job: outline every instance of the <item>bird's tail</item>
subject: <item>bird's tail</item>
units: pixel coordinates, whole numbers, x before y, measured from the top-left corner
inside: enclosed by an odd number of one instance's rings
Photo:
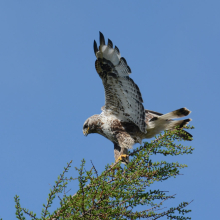
[[[192,135],[184,130],[182,129],[193,119],[177,120],[173,120],[171,119],[180,118],[188,115],[192,112],[186,108],[181,108],[166,114],[163,114],[149,110],[145,110],[146,118],[145,123],[146,121],[147,127],[147,133],[145,138],[151,138],[155,136],[157,134],[164,130],[173,130],[177,128],[177,129],[182,130],[181,132],[177,133],[177,135],[185,140],[192,140]]]
[[[181,130],[181,132],[178,132],[177,135],[178,136],[184,139],[185,140],[191,141],[193,136],[191,134],[184,130],[182,128],[187,125],[191,120],[192,122],[192,119],[184,119],[186,120],[182,120],[172,121],[167,125],[166,130],[175,130],[173,129]]]
[[[171,119],[180,118],[188,115],[192,112],[188,109],[186,108],[181,108],[179,109],[178,109],[174,111],[170,112],[166,114],[161,115],[160,118],[165,120],[166,119]]]

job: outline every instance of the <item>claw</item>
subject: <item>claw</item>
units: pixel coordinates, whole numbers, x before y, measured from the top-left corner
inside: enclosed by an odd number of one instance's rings
[[[120,155],[116,161],[117,163],[120,159],[120,161],[125,162],[128,157],[129,157],[129,155],[123,154],[121,155]]]

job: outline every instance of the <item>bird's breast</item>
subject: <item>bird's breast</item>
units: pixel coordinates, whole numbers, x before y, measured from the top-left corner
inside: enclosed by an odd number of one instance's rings
[[[101,131],[101,135],[102,135],[108,139],[113,142],[116,142],[117,140],[115,136],[114,127],[113,129],[114,119],[110,117],[102,117],[101,122],[102,120]]]

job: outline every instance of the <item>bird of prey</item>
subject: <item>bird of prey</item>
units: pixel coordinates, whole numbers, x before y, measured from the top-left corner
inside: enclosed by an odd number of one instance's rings
[[[103,35],[100,31],[100,45],[98,49],[96,41],[94,41],[94,52],[96,57],[95,66],[97,72],[102,80],[105,92],[105,105],[101,108],[102,112],[98,115],[93,115],[86,120],[83,126],[83,132],[85,136],[91,133],[98,133],[113,142],[114,146],[114,155],[116,161],[120,160],[125,163],[129,163],[128,150],[136,143],[141,143],[143,139],[151,138],[162,131],[167,130],[171,130],[178,126],[181,128],[188,123],[192,119],[178,120],[173,120],[171,119],[180,118],[188,115],[192,112],[185,108],[181,108],[166,114],[162,114],[154,111],[144,109],[142,96],[138,86],[135,83],[130,77],[131,70],[126,61],[125,58],[121,57],[118,47],[114,47],[112,42],[109,38],[107,44],[105,44],[105,40]],[[182,139],[191,140],[192,135],[185,131],[182,135]]]

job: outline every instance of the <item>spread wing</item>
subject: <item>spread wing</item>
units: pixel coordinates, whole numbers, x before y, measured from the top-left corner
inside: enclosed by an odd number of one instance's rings
[[[142,132],[146,133],[145,112],[142,102],[143,104],[142,96],[140,92],[139,88],[129,76],[131,70],[126,61],[120,54],[119,50],[116,46],[113,49],[113,44],[111,40],[108,39],[108,43],[106,46],[103,34],[100,31],[100,45],[98,50],[98,48],[95,40],[94,43],[94,51],[97,58],[95,65],[97,71],[102,80],[104,86],[105,92],[105,106],[101,109],[104,111],[108,111],[112,114],[117,116],[121,119],[125,121],[130,121],[136,124]]]

